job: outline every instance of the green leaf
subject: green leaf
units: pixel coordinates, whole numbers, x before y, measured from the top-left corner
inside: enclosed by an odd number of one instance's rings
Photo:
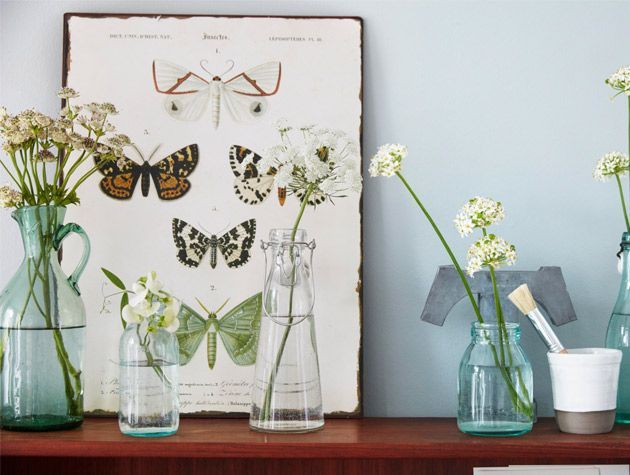
[[[101,268],[102,271],[109,280],[117,287],[122,290],[126,290],[126,287],[122,280],[110,271],[104,268]]]
[[[122,311],[124,307],[128,304],[129,300],[128,294],[125,292],[122,297],[121,299],[120,306],[120,314],[121,322],[124,330],[126,327],[126,323],[122,315]]]

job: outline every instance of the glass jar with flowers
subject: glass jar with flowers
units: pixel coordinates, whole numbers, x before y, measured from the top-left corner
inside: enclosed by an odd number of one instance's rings
[[[372,176],[397,176],[408,191],[433,229],[457,271],[470,302],[476,320],[472,325],[471,332],[472,340],[460,363],[458,383],[458,426],[461,431],[472,435],[491,436],[517,436],[531,431],[534,416],[533,401],[533,376],[530,364],[519,342],[520,332],[518,324],[506,322],[503,314],[495,273],[502,266],[515,264],[516,258],[515,247],[502,238],[487,231],[490,226],[499,222],[505,217],[504,208],[500,202],[485,197],[475,197],[466,202],[454,220],[461,237],[470,236],[477,228],[482,234],[469,248],[467,272],[470,277],[484,268],[488,270],[493,289],[494,311],[489,315],[483,315],[470,287],[467,277],[434,219],[403,175],[401,169],[402,161],[407,155],[407,147],[396,144],[388,144],[381,147],[371,161],[369,171]]]
[[[180,302],[164,289],[155,272],[151,272],[141,277],[127,290],[121,280],[109,271],[103,269],[106,275],[122,292],[122,314],[124,329],[119,345],[120,372],[119,381],[119,427],[123,434],[139,437],[155,437],[172,435],[177,432],[179,423],[178,380],[179,352],[178,341],[175,333],[179,326],[179,318]]]
[[[630,424],[630,259],[630,217],[626,201],[626,195],[630,187],[626,176],[630,176],[630,65],[619,69],[604,81],[617,92],[615,96],[626,96],[628,111],[628,154],[617,152],[611,152],[606,154],[599,160],[593,173],[595,179],[601,181],[608,181],[611,177],[616,182],[625,225],[625,230],[622,235],[618,256],[622,278],[619,293],[607,328],[606,347],[621,350],[624,355],[621,362],[617,401],[616,423],[623,424]]]
[[[263,307],[250,414],[250,427],[255,430],[273,432],[307,432],[322,429],[324,421],[314,317],[315,295],[312,260],[315,241],[308,238],[306,230],[298,228],[305,210],[361,190],[358,146],[343,132],[309,126],[295,130],[283,120],[277,125],[282,142],[268,150],[257,165],[259,170],[274,170],[274,184],[284,196],[295,196],[301,204],[292,228],[271,229],[268,240],[262,245],[266,255],[266,275],[263,294]]]
[[[64,88],[58,93],[65,103],[58,118],[54,119],[34,110],[27,110],[12,116],[0,107],[0,135],[6,157],[0,159],[0,165],[14,184],[0,187],[0,205],[16,210],[11,214],[19,226],[25,253],[24,260],[0,295],[0,409],[0,426],[8,430],[40,431],[72,428],[81,425],[83,418],[83,386],[82,359],[85,321],[85,311],[77,283],[87,262],[90,250],[88,236],[78,224],[64,222],[66,206],[79,204],[78,189],[100,166],[96,165],[86,168],[81,166],[95,154],[101,155],[101,165],[123,156],[122,148],[131,142],[124,134],[116,134],[108,118],[118,112],[110,103],[78,105],[70,104],[79,95],[71,88]],[[75,270],[67,277],[60,267],[58,254],[64,239],[74,232],[83,239],[84,253]]]

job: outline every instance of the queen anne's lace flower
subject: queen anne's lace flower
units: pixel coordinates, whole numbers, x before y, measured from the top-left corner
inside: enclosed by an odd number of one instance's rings
[[[505,216],[503,205],[499,202],[489,198],[481,197],[477,196],[469,200],[460,210],[454,220],[455,226],[462,237],[470,235],[475,228],[486,228],[493,224],[499,223]]]
[[[490,234],[481,238],[471,245],[468,251],[468,259],[467,272],[472,278],[476,272],[481,270],[485,267],[491,267],[496,270],[504,265],[513,265],[516,261],[517,256],[515,247],[502,238],[498,237],[493,234]]]
[[[629,156],[619,152],[610,152],[605,155],[598,161],[595,169],[593,172],[593,176],[596,180],[604,182],[608,180],[608,178],[615,175],[623,176],[630,171],[630,160]]]
[[[621,68],[606,79],[605,82],[614,89],[623,92],[627,95],[630,95],[630,66],[626,66]]]
[[[260,171],[275,170],[274,185],[300,197],[305,195],[307,188],[315,195],[329,198],[340,197],[347,191],[360,192],[362,184],[358,168],[359,159],[358,148],[342,131],[318,128],[312,125],[295,128],[282,118],[276,125],[282,139],[282,143],[269,148],[264,153],[257,166]]]
[[[370,175],[374,177],[379,176],[384,176],[388,177],[392,176],[401,169],[402,160],[407,156],[408,151],[406,146],[398,144],[385,144],[379,148],[376,154],[372,157],[369,169]]]

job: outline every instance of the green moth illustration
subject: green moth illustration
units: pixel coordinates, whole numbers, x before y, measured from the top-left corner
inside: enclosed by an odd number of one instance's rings
[[[225,314],[221,319],[216,316],[224,308],[228,301],[224,302],[215,312],[209,310],[198,300],[199,304],[208,315],[206,319],[183,303],[178,318],[181,324],[176,332],[179,346],[180,365],[185,365],[192,359],[204,337],[207,333],[207,360],[210,370],[215,367],[217,352],[217,333],[219,334],[226,350],[235,365],[244,366],[255,364],[258,343],[262,306],[262,293],[258,293],[245,300]]]

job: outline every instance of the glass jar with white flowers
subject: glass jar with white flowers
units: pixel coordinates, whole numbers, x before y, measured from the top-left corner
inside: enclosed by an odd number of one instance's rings
[[[472,324],[471,333],[472,339],[460,362],[458,381],[458,428],[464,433],[483,436],[517,436],[531,431],[534,417],[533,396],[533,376],[530,362],[520,344],[520,325],[505,320],[497,287],[496,270],[504,266],[514,264],[516,260],[516,251],[514,246],[501,237],[488,232],[488,228],[504,219],[504,208],[500,202],[484,197],[475,197],[467,201],[455,218],[455,226],[462,237],[470,236],[476,229],[482,234],[468,249],[467,277],[437,224],[418,196],[402,174],[402,161],[407,155],[407,147],[400,145],[383,145],[372,159],[369,170],[372,176],[397,176],[411,195],[441,242],[461,280],[476,319]],[[481,310],[467,279],[486,268],[492,284],[494,305],[492,309]]]
[[[120,367],[119,384],[119,427],[123,434],[140,437],[154,437],[171,435],[177,432],[179,421],[178,382],[179,347],[175,332],[179,325],[178,315],[180,307],[180,302],[163,289],[162,283],[157,280],[155,272],[149,272],[146,276],[140,277],[132,286],[132,290],[123,290],[127,303],[122,306],[122,314],[125,324],[125,329],[120,339],[119,348]],[[108,277],[115,279],[114,275],[109,273]]]
[[[315,292],[312,259],[316,241],[308,239],[306,230],[298,228],[307,207],[314,207],[361,190],[358,147],[344,132],[310,126],[294,129],[284,121],[277,123],[282,142],[268,150],[257,164],[258,169],[273,171],[275,186],[281,191],[279,196],[295,196],[299,201],[299,209],[292,228],[271,229],[268,242],[262,244],[266,257],[266,275],[263,294],[263,307],[250,414],[250,427],[255,430],[269,432],[308,432],[320,429],[324,426],[323,407],[314,320]]]
[[[619,257],[619,269],[622,274],[621,283],[616,303],[613,308],[606,334],[606,347],[621,350],[624,355],[622,359],[617,400],[616,423],[621,424],[630,424],[630,215],[627,204],[626,197],[630,188],[627,184],[630,171],[630,65],[621,68],[606,79],[606,83],[616,92],[615,96],[625,96],[628,113],[628,154],[617,152],[611,152],[606,154],[599,160],[593,173],[595,179],[601,181],[615,180],[618,189],[619,199],[624,219],[625,229],[621,238]]]

